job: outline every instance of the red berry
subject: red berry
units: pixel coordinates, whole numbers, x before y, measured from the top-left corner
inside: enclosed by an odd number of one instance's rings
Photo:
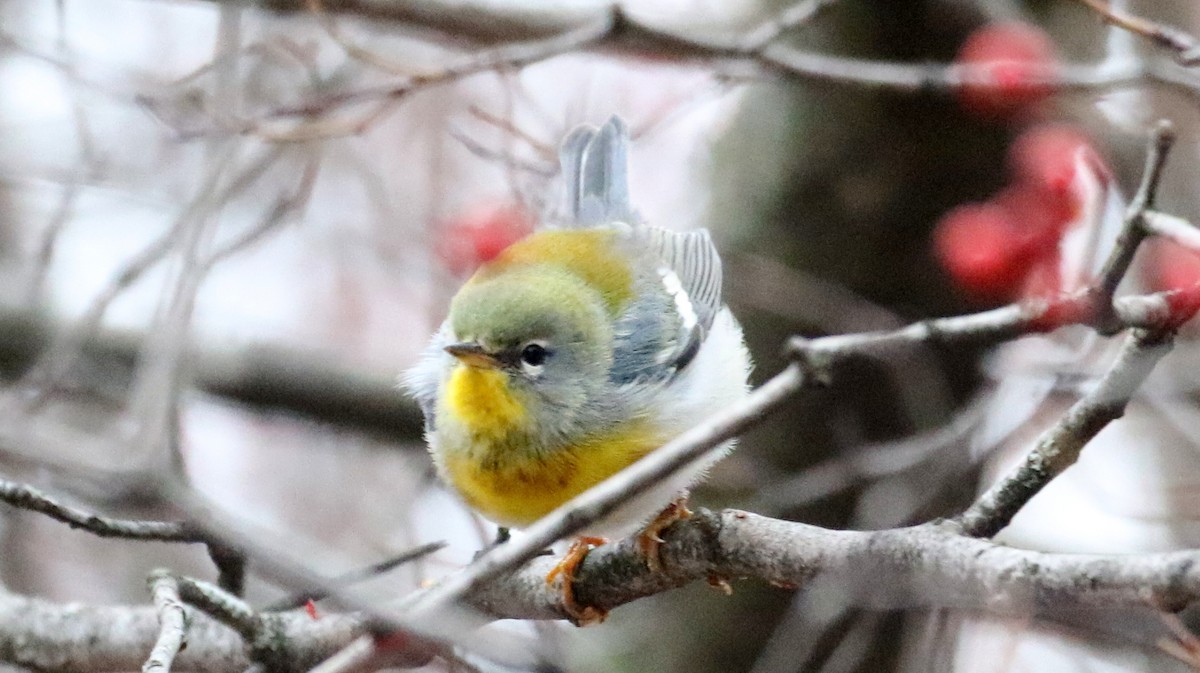
[[[992,202],[1004,210],[1016,230],[1017,244],[1025,256],[1040,259],[1055,253],[1066,220],[1063,216],[1061,200],[1041,190],[1031,188],[1025,184],[1019,183],[1005,189],[992,198]]]
[[[1190,288],[1200,283],[1200,255],[1173,242],[1161,240],[1147,241],[1150,254],[1150,281],[1154,290],[1181,290]]]
[[[1067,193],[1070,189],[1081,161],[1093,162],[1093,167],[1107,172],[1088,138],[1076,128],[1063,124],[1046,124],[1033,127],[1024,132],[1014,141],[1009,150],[1009,163],[1016,180],[1050,192]]]
[[[1048,36],[1040,28],[1021,22],[999,22],[985,25],[972,33],[960,48],[955,62],[966,67],[965,75],[968,82],[959,90],[959,98],[965,109],[982,117],[1008,119],[1052,93],[1052,87],[1047,80],[1055,75],[1056,55],[1054,47]]]
[[[1147,248],[1149,262],[1147,271],[1148,281],[1155,291],[1171,291],[1167,298],[1167,304],[1179,325],[1192,317],[1200,305],[1200,255],[1171,241],[1158,239],[1148,241],[1144,244]]]
[[[476,206],[451,220],[442,228],[436,250],[443,261],[455,274],[466,275],[482,264],[493,259],[508,246],[526,236],[533,230],[534,220],[530,213],[519,205],[490,203]]]
[[[935,251],[940,261],[957,283],[964,289],[982,299],[1000,299],[1012,296],[1018,288],[1028,264],[1021,233],[1004,208],[994,203],[962,205],[946,214],[938,224],[935,233]]]

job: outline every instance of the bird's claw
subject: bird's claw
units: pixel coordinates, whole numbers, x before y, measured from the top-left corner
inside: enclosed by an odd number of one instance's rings
[[[578,626],[586,626],[603,622],[607,618],[608,611],[591,606],[580,605],[575,599],[574,590],[574,573],[592,548],[606,543],[607,539],[596,537],[582,537],[575,540],[565,554],[546,576],[545,581],[549,585],[561,576],[562,580],[562,605],[570,620]]]
[[[637,546],[645,558],[648,568],[654,572],[662,571],[662,563],[660,549],[661,545],[664,541],[660,533],[674,523],[691,517],[692,513],[686,506],[686,496],[680,496],[674,500],[643,528],[637,537]]]

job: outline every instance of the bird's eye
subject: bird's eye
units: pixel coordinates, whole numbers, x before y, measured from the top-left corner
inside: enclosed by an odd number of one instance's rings
[[[526,365],[533,367],[539,367],[543,365],[548,355],[547,349],[539,343],[530,343],[523,348],[521,352],[521,361]]]

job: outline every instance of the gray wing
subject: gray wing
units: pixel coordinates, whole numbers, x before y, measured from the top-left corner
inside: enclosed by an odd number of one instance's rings
[[[566,137],[560,148],[560,162],[566,189],[568,214],[573,224],[579,226],[593,226],[616,222],[633,223],[637,218],[629,199],[627,165],[628,133],[624,123],[619,117],[613,116],[601,127],[582,126],[575,129]]]
[[[633,244],[650,256],[655,276],[645,280],[655,291],[644,292],[617,323],[614,362],[611,378],[618,383],[640,380],[666,379],[672,377],[690,363],[701,347],[721,306],[722,269],[719,256],[706,230],[675,232],[641,225],[632,234]]]
[[[677,232],[642,225],[629,200],[627,158],[629,141],[626,125],[615,115],[599,128],[582,125],[571,132],[561,144],[560,156],[569,216],[575,226],[597,226],[621,221],[631,225],[630,236],[636,254],[645,255],[655,276],[644,280],[659,290],[642,293],[616,325],[615,363],[611,378],[617,382],[670,377],[687,365],[696,354],[721,307],[722,275],[720,259],[707,231]]]
[[[706,334],[722,305],[722,284],[723,278],[721,260],[708,232],[703,229],[685,232],[676,232],[648,226],[638,228],[637,234],[646,240],[648,247],[661,263],[659,273],[685,320],[691,324],[686,327],[696,326]],[[678,288],[670,277],[673,272],[678,281]]]
[[[446,359],[453,357],[446,353],[444,349],[450,342],[449,334],[450,330],[448,319],[432,337],[430,343],[422,352],[417,363],[403,374],[401,384],[417,402],[424,416],[426,434],[432,433],[436,427],[436,403],[442,375],[447,365]]]

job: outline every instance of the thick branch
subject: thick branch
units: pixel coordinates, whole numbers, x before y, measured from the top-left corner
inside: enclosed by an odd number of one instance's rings
[[[0,660],[31,669],[64,673],[95,673],[138,670],[157,641],[160,631],[156,609],[151,607],[87,606],[76,604],[61,605],[38,599],[0,593]],[[206,616],[188,608],[188,645],[173,661],[173,670],[203,673],[242,673],[251,663],[240,635]],[[329,615],[315,621],[301,611],[278,614],[279,632],[292,657],[293,670],[304,670],[331,655],[363,632],[360,622],[349,616]]]
[[[1137,555],[1085,555],[1045,553],[1007,547],[985,540],[960,536],[953,526],[934,524],[882,531],[838,531],[731,510],[715,513],[699,510],[693,518],[675,524],[664,533],[663,572],[650,572],[633,539],[599,547],[589,554],[576,574],[576,598],[602,609],[610,609],[639,598],[712,577],[732,578],[751,577],[784,586],[802,586],[817,575],[834,578],[846,587],[849,603],[871,608],[964,607],[997,614],[1026,615],[1047,608],[1152,606],[1173,611],[1200,597],[1200,551]],[[560,592],[546,586],[543,578],[555,559],[539,558],[516,574],[499,580],[471,597],[472,604],[496,618],[565,619]]]
[[[194,369],[194,382],[201,390],[238,403],[285,411],[346,428],[353,428],[399,440],[419,439],[424,424],[416,404],[396,384],[394,375],[350,369],[331,359],[304,352],[273,347],[252,345],[236,349],[198,348],[186,356]],[[101,330],[82,345],[88,364],[67,378],[71,388],[91,388],[98,394],[120,394],[131,378],[144,334]],[[0,372],[19,375],[27,370],[52,342],[53,334],[67,328],[29,311],[0,311]],[[103,381],[91,378],[98,369],[106,372]]]
[[[963,607],[996,614],[1027,614],[1047,609],[1150,606],[1173,611],[1200,597],[1200,552],[1104,555],[1053,554],[1010,548],[986,540],[959,535],[953,526],[933,524],[885,531],[838,531],[731,510],[717,513],[700,510],[690,519],[678,522],[663,533],[662,572],[650,571],[633,538],[593,550],[578,570],[575,585],[576,598],[606,610],[701,579],[750,577],[785,586],[802,586],[818,575],[842,582],[850,603],[873,608],[922,607]],[[160,632],[154,610],[148,607],[84,607],[0,594],[0,659],[42,670],[92,673],[136,669]],[[470,596],[466,601],[494,618],[565,619],[561,592],[543,581],[555,559],[540,557],[510,576],[499,578]],[[275,637],[290,652],[285,670],[300,670],[336,652],[364,633],[360,620],[340,614],[314,620],[299,611],[274,615],[280,628]],[[240,673],[250,664],[239,635],[190,609],[189,643],[176,660],[174,670],[209,673]]]

